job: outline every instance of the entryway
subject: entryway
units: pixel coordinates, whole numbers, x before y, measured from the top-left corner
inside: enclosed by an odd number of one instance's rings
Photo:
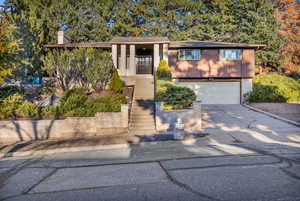
[[[153,75],[142,75],[136,76],[131,79],[135,79],[135,85],[133,101],[131,110],[130,119],[129,131],[131,134],[146,135],[156,134],[155,122],[154,105],[154,80]]]
[[[136,63],[136,74],[153,74],[153,45],[136,45],[136,57],[135,55]]]

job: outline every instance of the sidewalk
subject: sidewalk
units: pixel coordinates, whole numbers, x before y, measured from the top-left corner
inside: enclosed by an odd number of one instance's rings
[[[77,138],[61,140],[45,140],[26,142],[22,142],[8,145],[4,145],[0,146],[0,158],[22,156],[36,156],[61,153],[72,152],[89,151],[102,150],[121,149],[125,148],[142,143],[161,142],[176,141],[173,135],[158,135],[148,136],[126,135],[114,135],[112,136],[98,136],[81,138]],[[207,134],[198,134],[196,135],[186,135],[182,141],[184,143],[194,143],[199,138],[203,138],[207,136]]]

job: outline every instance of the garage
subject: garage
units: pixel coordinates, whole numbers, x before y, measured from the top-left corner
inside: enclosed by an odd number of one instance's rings
[[[196,93],[198,102],[199,100],[203,104],[240,104],[240,81],[186,81],[179,81],[178,83],[183,86],[185,86],[191,88]]]

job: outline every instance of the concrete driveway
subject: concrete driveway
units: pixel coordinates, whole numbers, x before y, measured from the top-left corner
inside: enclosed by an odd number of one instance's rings
[[[275,119],[266,115],[249,109],[241,105],[202,105],[202,127],[204,131],[209,133],[213,136],[215,140],[230,143],[230,140],[234,142],[255,143],[261,143],[294,142],[300,142],[300,127],[295,126],[277,119]],[[226,136],[232,139],[225,139]]]

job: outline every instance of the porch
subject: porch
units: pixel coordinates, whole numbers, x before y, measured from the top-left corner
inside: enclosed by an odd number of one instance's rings
[[[168,50],[169,40],[164,37],[116,37],[111,41],[112,45],[112,57],[114,65],[118,70],[120,76],[133,76],[138,75],[153,74],[159,64],[160,60],[166,60],[168,63]]]

